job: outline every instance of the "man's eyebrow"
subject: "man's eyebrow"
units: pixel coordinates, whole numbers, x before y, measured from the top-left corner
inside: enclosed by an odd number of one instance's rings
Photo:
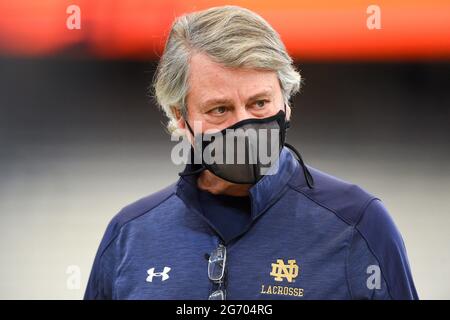
[[[210,106],[215,105],[231,104],[234,102],[230,99],[224,98],[210,98],[212,99],[208,99],[201,104],[201,108],[204,109]],[[273,94],[272,90],[268,89],[267,89],[254,94],[248,98],[248,101],[256,100],[258,98],[266,96],[270,96]]]
[[[271,96],[273,94],[272,90],[268,89],[267,89],[253,95],[248,98],[248,101],[256,100],[258,98],[269,96]]]
[[[210,98],[212,99],[208,99],[201,104],[201,108],[204,109],[210,106],[215,105],[228,104],[232,104],[232,100],[225,98]]]

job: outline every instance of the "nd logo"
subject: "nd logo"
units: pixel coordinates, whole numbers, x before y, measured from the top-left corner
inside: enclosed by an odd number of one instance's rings
[[[277,259],[277,263],[272,263],[272,270],[270,274],[272,276],[273,276],[275,281],[279,281],[279,282],[283,281],[283,278],[286,278],[288,282],[293,282],[293,278],[294,279],[298,276],[299,268],[297,264],[296,265],[296,260],[288,260],[288,264],[286,265],[282,259]]]

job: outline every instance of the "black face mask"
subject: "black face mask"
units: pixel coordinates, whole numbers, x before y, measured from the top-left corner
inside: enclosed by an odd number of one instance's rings
[[[193,171],[180,173],[180,176],[195,174],[207,169],[215,175],[229,182],[240,184],[256,184],[265,174],[274,174],[278,164],[278,159],[284,145],[294,148],[285,142],[286,132],[289,127],[285,111],[281,110],[276,114],[266,118],[253,118],[240,121],[218,132],[210,133],[202,133],[195,135],[189,123],[185,120],[188,128],[194,138],[195,147],[191,148],[191,163],[202,163],[199,169]],[[304,165],[299,153],[294,149],[303,168],[308,185],[312,187],[312,177]]]

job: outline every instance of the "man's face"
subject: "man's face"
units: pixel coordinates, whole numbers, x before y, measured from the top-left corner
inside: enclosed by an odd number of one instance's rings
[[[284,108],[282,93],[276,72],[244,69],[234,69],[226,68],[214,62],[206,54],[198,53],[191,58],[189,80],[190,89],[186,100],[188,112],[187,117],[192,128],[196,121],[201,122],[202,133],[208,130],[217,131],[230,126],[239,121],[250,118],[265,118],[276,114],[279,110]],[[178,123],[180,128],[185,128],[184,120],[180,118]]]

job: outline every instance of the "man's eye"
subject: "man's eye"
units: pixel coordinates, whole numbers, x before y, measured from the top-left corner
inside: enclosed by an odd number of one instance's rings
[[[224,106],[221,106],[214,108],[209,111],[209,112],[213,114],[218,115],[224,114],[227,110],[228,109]]]
[[[259,108],[264,108],[265,106],[269,101],[267,100],[259,100],[255,102],[255,105]]]

